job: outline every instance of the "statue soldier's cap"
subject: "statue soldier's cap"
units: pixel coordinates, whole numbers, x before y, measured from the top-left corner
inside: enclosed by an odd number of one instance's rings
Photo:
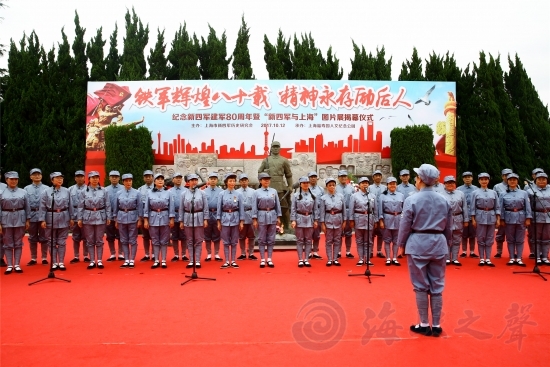
[[[84,176],[85,176],[85,172],[82,170],[77,170],[74,175],[77,176],[81,175]]]
[[[507,180],[508,180],[512,178],[515,178],[519,180],[519,175],[515,173],[510,173],[509,175],[508,173]]]
[[[164,174],[160,173],[158,173],[154,175],[154,179],[156,180],[157,178],[162,177],[164,180]]]
[[[218,178],[218,173],[216,172],[210,172],[208,176],[208,178]]]
[[[342,170],[338,171],[338,176],[346,176],[346,177],[348,176],[348,172],[345,170]]]
[[[113,171],[110,171],[109,176],[120,176],[120,172],[115,170],[111,170]]]
[[[146,170],[143,172],[143,176],[148,175],[154,175],[153,171],[151,170]]]
[[[127,173],[122,175],[122,180],[129,179],[133,179],[133,175],[131,173]]]
[[[373,176],[377,174],[383,175],[381,174],[383,173],[379,170],[376,170],[373,172]]]
[[[4,174],[4,175],[6,179],[11,178],[17,178],[18,180],[19,176],[18,173],[15,171],[9,171]]]
[[[273,141],[271,145],[273,148],[273,146],[277,146],[280,147],[280,143],[277,141]]]
[[[317,177],[318,176],[317,172],[313,171],[308,173],[308,177],[313,177],[313,176]]]
[[[409,170],[405,169],[404,169],[400,171],[399,175],[401,176],[406,175],[410,175],[410,174]]]
[[[309,181],[308,177],[304,176],[303,176],[299,178],[299,183],[309,183]]]
[[[511,169],[507,168],[506,168],[501,171],[501,175],[507,175],[511,173],[513,173],[513,171]]]
[[[358,183],[359,184],[366,181],[366,182],[370,183],[370,182],[369,178],[365,176],[366,177],[363,177],[359,178]]]
[[[425,184],[429,186],[433,186],[438,178],[439,178],[440,174],[439,170],[434,166],[430,164],[423,164],[419,167],[413,169],[418,175]]]
[[[547,174],[543,172],[538,172],[535,178],[535,179],[542,178],[540,177],[544,178],[548,178]]]
[[[536,174],[540,172],[543,172],[544,174],[544,170],[540,168],[535,168],[532,172],[532,174]]]
[[[38,173],[42,174],[42,171],[38,168],[34,168],[30,170],[30,175],[32,175],[34,173]]]
[[[259,180],[264,179],[270,179],[271,177],[268,173],[264,172],[263,172],[259,174],[258,177]]]
[[[482,178],[486,177],[484,178],[489,178],[490,180],[490,175],[488,173],[484,172],[483,172],[479,174],[478,175],[478,179]]]
[[[64,177],[62,173],[60,172],[52,172],[50,175],[50,179],[52,179],[56,177]]]
[[[328,185],[328,183],[332,182],[336,183],[336,180],[334,178],[330,177],[326,179],[325,180],[325,185]]]
[[[444,183],[451,182],[456,182],[456,180],[454,176],[450,175],[449,176],[445,176],[444,181]]]
[[[391,176],[386,179],[386,183],[397,182],[397,179],[395,177]]]
[[[243,173],[239,175],[239,180],[248,179],[248,177],[246,173]]]
[[[189,181],[194,179],[198,180],[198,178],[199,178],[197,174],[191,173],[186,176],[186,180]]]
[[[183,174],[179,172],[175,172],[173,175],[173,178],[178,177],[183,177]]]
[[[227,172],[224,178],[224,182],[228,182],[226,181],[230,178],[235,178],[236,180],[237,176],[236,173],[230,172],[228,174]]]
[[[473,176],[473,173],[470,171],[466,171],[462,173],[462,177],[469,176]]]
[[[91,177],[99,176],[97,177],[101,176],[100,175],[98,171],[90,171],[88,174],[89,179]]]

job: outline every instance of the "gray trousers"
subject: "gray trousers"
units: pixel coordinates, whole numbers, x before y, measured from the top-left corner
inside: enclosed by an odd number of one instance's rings
[[[313,228],[312,239],[312,251],[316,253],[319,251],[319,245],[321,229],[320,223],[316,228]]]
[[[184,227],[187,239],[187,243],[189,255],[191,261],[200,262],[200,259],[202,251],[202,243],[204,239],[204,227],[200,226],[194,227],[189,227]],[[195,258],[193,260],[193,250],[195,254]]]
[[[167,247],[170,242],[170,229],[169,225],[163,225],[161,226],[149,226],[149,232],[152,240],[154,257],[158,261],[167,261]],[[159,253],[163,257],[159,258]]]
[[[243,229],[239,231],[239,243],[242,256],[243,255],[246,255],[245,245],[248,238],[248,253],[250,257],[254,252],[255,241],[255,237],[254,228],[252,224],[244,224]]]
[[[233,226],[222,226],[221,231],[221,238],[223,242],[224,246],[224,253],[226,261],[229,262],[236,261],[236,255],[237,245],[239,241],[239,225]]]
[[[29,236],[28,241],[29,239],[29,244],[31,255],[32,260],[37,260],[37,247],[39,241],[41,244],[41,259],[47,259],[48,251],[49,247],[48,244],[49,238],[45,234],[45,229],[41,227],[41,222],[30,222],[30,226],[28,230]]]
[[[500,226],[499,228],[498,226],[497,232],[495,238],[497,246],[496,245],[496,250],[497,254],[501,254],[503,249],[503,244],[506,239],[505,231],[505,227]]]
[[[187,249],[187,238],[185,233],[185,229],[179,229],[180,222],[175,222],[174,226],[171,230],[171,238],[174,255],[179,257],[180,255],[185,256]]]
[[[452,230],[452,236],[451,243],[448,244],[449,248],[449,250],[446,256],[446,260],[452,260],[450,261],[458,260],[458,254],[460,246],[462,236],[463,228],[456,230]]]
[[[3,227],[3,247],[6,258],[7,266],[20,265],[21,258],[23,242],[22,240],[25,233],[25,226],[21,227]]]
[[[116,227],[115,225],[115,221],[111,221],[109,225],[106,225],[106,236],[110,252],[110,255],[113,256],[122,255],[122,251],[119,231]],[[118,240],[119,244],[118,253],[115,246],[115,240]]]
[[[372,254],[373,246],[373,230],[361,229],[356,228],[355,231],[356,242],[358,251],[359,260],[366,260],[368,250]]]
[[[512,224],[506,223],[505,230],[508,248],[510,259],[515,259],[513,258],[521,259],[524,247],[525,232],[525,228],[524,224]]]
[[[297,238],[297,252],[299,260],[307,260],[311,252],[312,246],[312,236],[314,228],[312,227],[295,227],[295,234]]]
[[[128,224],[118,223],[119,230],[120,242],[125,260],[134,260],[137,252],[137,238],[138,232],[137,223],[133,222]]]
[[[45,228],[45,235],[49,238],[48,242],[48,246],[50,246],[52,233],[53,231],[53,238],[54,242],[52,256],[53,254],[53,263],[64,263],[64,261],[66,250],[66,243],[69,231],[68,227],[64,228]]]
[[[495,224],[477,224],[476,232],[476,236],[479,250],[479,255],[481,259],[485,259],[489,260],[491,256],[492,247],[494,242],[495,232]]]
[[[342,232],[342,236],[346,237],[345,238],[345,242],[346,252],[350,252],[351,251],[352,241],[352,237],[353,231],[351,227],[350,226],[349,221],[346,221],[344,229]]]
[[[441,316],[442,306],[442,293],[444,289],[445,282],[446,256],[443,255],[432,258],[426,258],[422,256],[412,255],[407,255],[407,261],[410,278],[416,295],[417,308],[421,324],[429,323],[428,313],[428,309],[431,304],[432,320],[432,325],[439,325]]]
[[[105,230],[105,224],[94,225],[88,224],[84,224],[82,228],[85,240],[88,248],[91,261],[101,261],[103,253],[103,237]]]
[[[328,261],[332,261],[337,260],[337,256],[341,249],[342,235],[342,227],[338,226],[340,227],[334,228],[326,228],[325,237],[325,245]]]
[[[141,231],[142,229],[143,240],[144,252],[146,256],[150,256],[151,252],[150,253],[151,242],[151,238],[150,233],[148,229],[142,228]]]
[[[272,255],[275,242],[276,228],[276,224],[260,224],[258,229],[258,233],[259,251],[261,259],[265,259],[265,252],[267,246],[267,257],[272,259]]]
[[[83,236],[82,228],[81,228],[77,225],[75,220],[75,224],[71,227],[72,235],[74,258],[79,258],[80,254],[80,244],[82,240],[83,254],[84,258],[89,256],[88,252],[88,248],[84,239]]]
[[[536,234],[538,249],[539,254],[537,254],[537,258],[541,258],[540,253],[543,259],[547,259],[549,254],[550,246],[550,223],[536,223]],[[534,237],[534,232],[533,235]]]
[[[398,254],[398,246],[397,242],[399,229],[384,229],[383,234],[384,232],[384,239],[386,258],[391,258],[390,254],[393,254],[393,258],[397,258]],[[391,247],[391,252],[390,249],[390,244],[394,244]]]
[[[377,252],[381,252],[382,250],[382,245],[383,241],[384,231],[377,227],[373,232],[373,240],[375,236],[377,240]]]

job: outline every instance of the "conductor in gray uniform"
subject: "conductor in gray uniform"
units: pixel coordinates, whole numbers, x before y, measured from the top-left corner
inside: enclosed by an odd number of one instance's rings
[[[373,179],[374,183],[369,188],[369,192],[375,196],[377,202],[380,195],[387,190],[387,187],[381,183],[382,177],[382,172],[379,170],[375,170],[373,174]],[[376,227],[373,232],[373,241],[375,236],[377,239],[377,252],[376,256],[379,258],[384,258],[384,255],[382,253],[383,231],[378,227]]]
[[[408,269],[415,294],[420,323],[409,327],[411,331],[428,336],[440,336],[442,332],[440,322],[442,307],[442,294],[445,283],[445,261],[448,250],[447,243],[451,242],[452,226],[452,209],[443,196],[434,192],[432,187],[440,173],[433,165],[423,164],[418,168],[413,169],[418,174],[417,183],[418,193],[408,197],[405,201],[399,229],[398,244],[407,256]],[[428,317],[428,310],[431,306],[432,320],[431,328]]]
[[[29,244],[31,255],[31,259],[26,265],[31,266],[37,264],[37,245],[39,241],[41,244],[41,257],[43,262],[45,259],[47,264],[48,247],[48,238],[46,237],[44,228],[42,228],[39,218],[39,208],[41,195],[47,187],[46,185],[42,184],[42,174],[41,170],[37,168],[30,169],[30,176],[32,183],[24,188],[27,191],[31,210],[30,226],[28,231],[29,235]]]

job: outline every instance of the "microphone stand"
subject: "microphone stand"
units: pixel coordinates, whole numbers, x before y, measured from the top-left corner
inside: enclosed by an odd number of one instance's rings
[[[368,195],[369,195],[370,192],[367,188],[367,260],[366,269],[364,273],[365,274],[348,274],[348,276],[366,276],[369,282],[370,285],[371,281],[370,277],[372,276],[385,277],[385,275],[383,274],[372,274],[370,270],[370,245],[371,247],[370,240],[370,217],[371,213],[370,204],[370,199]]]
[[[64,279],[56,276],[53,270],[53,266],[54,262],[53,255],[54,232],[54,207],[55,203],[54,201],[55,187],[52,186],[52,195],[51,214],[52,212],[51,219],[51,226],[50,249],[50,270],[46,278],[43,278],[33,282],[29,283],[29,286],[44,281],[48,279],[56,279],[67,282],[71,282],[71,280]]]
[[[193,271],[191,276],[187,275],[185,277],[189,279],[181,283],[182,286],[191,281],[196,280],[210,280],[214,281],[217,279],[213,278],[199,277],[196,271],[195,250],[195,232],[194,215],[195,211],[194,210],[195,192],[196,188],[194,187],[192,188],[193,196],[191,202],[192,227],[192,255],[193,267]]]
[[[541,272],[538,266],[537,261],[537,257],[540,256],[538,245],[537,236],[536,205],[537,199],[543,208],[544,206],[538,197],[536,192],[531,183],[528,179],[527,182],[534,195],[533,211],[534,211],[533,219],[533,223],[535,250],[534,268],[530,271],[514,271],[513,274],[530,274],[532,273],[538,275],[545,281],[548,281],[542,274],[550,275],[550,272]]]

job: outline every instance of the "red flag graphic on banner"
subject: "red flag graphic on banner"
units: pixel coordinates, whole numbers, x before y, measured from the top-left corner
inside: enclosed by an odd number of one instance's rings
[[[94,94],[100,98],[107,104],[113,106],[124,103],[127,100],[132,96],[128,87],[127,86],[121,87],[115,84],[111,83],[106,83],[103,89],[95,91]]]

